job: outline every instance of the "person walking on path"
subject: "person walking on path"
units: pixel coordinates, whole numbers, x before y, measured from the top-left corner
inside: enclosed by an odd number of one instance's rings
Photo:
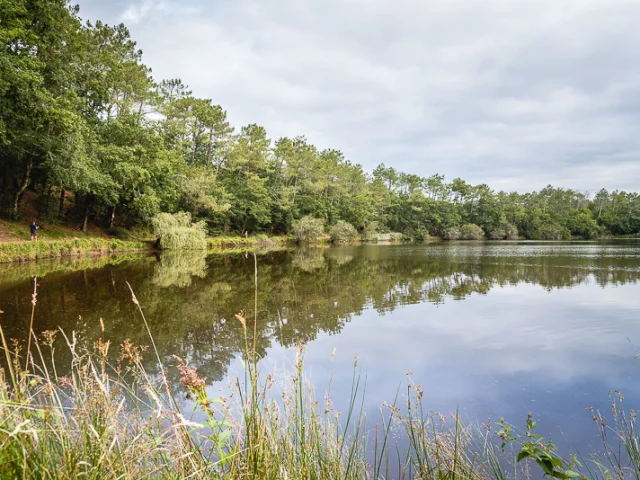
[[[40,227],[36,225],[36,221],[35,218],[30,226],[31,240],[31,241],[35,241],[38,239],[37,235],[37,231]]]

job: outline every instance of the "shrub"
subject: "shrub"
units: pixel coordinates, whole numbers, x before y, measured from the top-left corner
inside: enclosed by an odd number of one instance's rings
[[[484,237],[484,232],[481,227],[475,224],[464,224],[460,229],[459,235],[459,239],[466,240],[482,240]]]
[[[380,228],[378,222],[372,221],[367,224],[364,228],[362,232],[362,240],[366,242],[378,242],[378,233],[380,233]]]
[[[165,249],[186,249],[194,250],[207,248],[205,222],[192,223],[191,216],[188,212],[179,212],[175,214],[161,213],[152,218],[152,223],[155,235],[158,239],[160,248]]]
[[[331,241],[335,243],[351,241],[355,239],[358,235],[356,229],[349,223],[345,221],[340,220],[331,228],[329,233]]]
[[[113,227],[109,229],[108,228],[107,232],[109,235],[117,239],[124,240],[128,240],[132,238],[132,236],[129,231],[121,227]]]
[[[567,240],[571,238],[571,232],[566,228],[554,223],[546,223],[540,227],[539,231],[539,235],[540,239],[545,240]]]
[[[503,222],[495,229],[490,233],[490,238],[494,240],[513,240],[518,238],[518,230],[516,226],[512,224],[507,222]]]
[[[308,243],[315,242],[324,232],[324,224],[322,220],[311,216],[306,216],[293,222],[292,232],[297,242],[302,243]]]
[[[429,234],[426,228],[421,227],[419,228],[409,228],[404,231],[403,236],[403,240],[413,242],[420,242],[425,241],[429,239]]]
[[[460,238],[460,229],[457,227],[450,227],[448,228],[447,228],[443,231],[442,236],[444,240],[456,240]]]

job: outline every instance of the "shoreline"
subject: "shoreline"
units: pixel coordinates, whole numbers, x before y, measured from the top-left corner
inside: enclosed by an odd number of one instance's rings
[[[163,251],[156,247],[154,240],[131,240],[107,239],[100,237],[55,240],[21,241],[0,241],[0,264],[24,263],[47,259],[66,258],[73,258],[131,253],[158,252]],[[328,237],[319,237],[316,241],[301,245],[292,237],[259,235],[254,237],[229,236],[225,237],[207,237],[207,254],[229,254],[251,252],[263,249],[270,250],[277,250],[289,248],[325,246],[332,245]],[[524,239],[504,240],[444,240],[438,237],[431,237],[420,243],[435,244],[467,242],[481,243],[537,242],[569,242],[586,241],[583,239],[559,240],[528,240]],[[376,241],[355,240],[344,242],[336,242],[335,245],[382,245],[414,243],[382,237]],[[638,237],[604,237],[587,241],[634,240]]]

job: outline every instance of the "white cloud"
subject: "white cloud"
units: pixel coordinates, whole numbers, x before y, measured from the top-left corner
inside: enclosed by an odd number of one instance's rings
[[[95,0],[82,0],[82,11],[108,20],[120,19],[128,23],[157,78],[180,77],[199,95],[221,103],[236,125],[262,123],[273,137],[304,134],[320,147],[340,148],[353,161],[372,169],[379,161],[424,176],[437,172],[504,189],[538,189],[550,183],[583,190],[606,188],[640,189],[640,169],[636,168],[640,143],[636,127],[640,120],[640,61],[635,52],[640,36],[632,21],[640,14],[640,3],[629,0],[526,0],[522,1],[406,0],[238,0],[231,2],[148,0],[128,5],[116,2],[108,9]]]
[[[122,14],[120,18],[122,22],[133,24],[138,24],[146,17],[153,13],[164,9],[163,3],[155,0],[143,0],[142,2],[136,3],[128,6],[126,10]]]

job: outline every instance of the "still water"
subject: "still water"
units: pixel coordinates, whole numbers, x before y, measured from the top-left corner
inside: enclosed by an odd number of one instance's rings
[[[399,386],[406,386],[406,371],[424,388],[426,408],[445,413],[459,412],[463,417],[479,423],[502,416],[511,423],[522,426],[529,411],[538,419],[539,432],[583,451],[598,445],[598,434],[587,407],[609,411],[608,391],[622,390],[627,409],[640,408],[640,362],[634,357],[640,342],[640,243],[633,241],[604,242],[538,243],[531,242],[358,246],[273,252],[257,255],[257,346],[266,370],[278,373],[290,370],[298,343],[306,344],[306,365],[320,398],[331,382],[331,395],[337,408],[346,408],[356,355],[361,376],[366,377],[366,411],[375,415],[383,401],[393,401]],[[139,344],[150,344],[126,283],[130,283],[144,309],[161,356],[172,366],[172,355],[188,357],[216,390],[228,374],[237,374],[244,345],[243,328],[234,315],[243,310],[249,320],[255,317],[254,255],[208,256],[193,254],[118,257],[107,259],[0,266],[0,320],[7,336],[25,339],[31,311],[32,277],[37,276],[38,292],[34,326],[36,333],[60,327],[89,341],[101,335],[100,318],[114,344],[128,338]],[[61,366],[69,362],[61,345],[58,349]],[[178,389],[177,369],[169,368],[170,377]],[[150,370],[157,370],[151,353],[146,357]]]

